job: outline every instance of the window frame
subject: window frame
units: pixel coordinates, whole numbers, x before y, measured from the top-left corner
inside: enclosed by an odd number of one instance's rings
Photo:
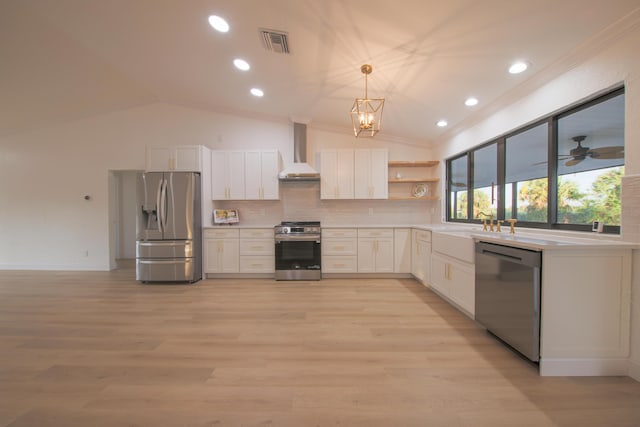
[[[446,171],[446,181],[444,190],[446,194],[445,213],[446,222],[481,224],[482,220],[473,218],[473,181],[474,155],[475,151],[494,144],[497,145],[497,198],[496,219],[505,221],[506,193],[506,143],[507,139],[547,122],[548,127],[547,172],[547,222],[518,221],[517,225],[521,227],[543,229],[591,232],[591,225],[585,224],[565,224],[557,222],[558,170],[557,160],[558,154],[558,121],[573,114],[626,93],[624,86],[620,86],[603,94],[599,94],[578,105],[570,106],[556,113],[549,115],[460,153],[445,159]],[[451,218],[451,195],[450,180],[451,162],[467,155],[467,219]],[[612,225],[605,225],[603,233],[620,234],[620,226]],[[512,208],[511,215],[515,214],[515,209]],[[518,197],[513,193],[511,197]]]

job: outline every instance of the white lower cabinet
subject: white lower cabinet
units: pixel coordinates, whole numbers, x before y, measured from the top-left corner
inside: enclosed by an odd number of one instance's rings
[[[443,233],[432,232],[432,247],[430,285],[442,295],[472,316],[475,312],[475,288],[474,243],[473,239],[467,236]]]
[[[274,233],[272,228],[266,229],[240,229],[240,247],[239,251],[240,259],[240,273],[275,273],[275,248]]]
[[[364,229],[358,229],[358,272],[361,273],[365,272],[390,273],[394,272],[394,248],[393,229],[362,228]]]
[[[208,229],[204,231],[203,247],[204,249],[204,273],[237,273],[240,271],[239,260],[239,229]]]
[[[326,228],[322,228],[322,269],[323,273],[357,273],[358,269],[358,262],[357,229],[352,229],[338,228],[334,229]]]
[[[431,286],[443,295],[472,315],[475,313],[475,274],[474,265],[437,253],[433,253],[431,260]]]
[[[407,228],[396,228],[394,231],[394,273],[411,273],[412,253],[412,236],[411,229]]]
[[[431,232],[426,230],[422,230],[412,229],[411,271],[412,275],[418,280],[424,284],[428,284],[430,280],[431,262]]]

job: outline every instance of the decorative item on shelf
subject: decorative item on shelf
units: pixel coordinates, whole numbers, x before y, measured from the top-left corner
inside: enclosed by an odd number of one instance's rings
[[[239,223],[239,217],[237,209],[224,210],[220,209],[214,209],[213,216],[214,224],[221,225],[225,224],[230,225]]]
[[[402,176],[400,172],[397,172],[395,176],[396,179],[398,180],[402,179]]]
[[[365,94],[364,98],[356,98],[350,112],[352,120],[353,129],[355,137],[363,136],[372,137],[379,132],[381,126],[383,107],[385,102],[384,98],[368,99],[368,81],[367,77],[372,71],[372,65],[366,64],[361,66],[361,71],[365,76]]]
[[[413,197],[418,198],[425,197],[428,193],[428,186],[423,183],[419,183],[414,185],[412,195],[413,193]]]

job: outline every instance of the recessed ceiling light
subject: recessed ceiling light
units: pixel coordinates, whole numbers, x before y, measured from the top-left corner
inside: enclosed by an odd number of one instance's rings
[[[209,24],[216,30],[220,32],[225,32],[225,33],[229,31],[229,25],[226,20],[220,17],[215,15],[211,15],[208,19]]]
[[[446,120],[442,119],[440,120],[435,124],[439,127],[445,127],[449,124],[448,123]]]
[[[524,72],[528,67],[528,63],[527,63],[523,61],[519,61],[512,64],[509,69],[509,73],[514,74],[518,74]]]
[[[478,104],[478,99],[474,97],[470,97],[465,100],[465,105],[468,106],[474,106]]]
[[[252,95],[257,97],[261,97],[265,94],[264,93],[261,89],[256,88],[252,88],[250,91]]]
[[[238,58],[233,61],[235,67],[239,69],[239,70],[246,71],[250,69],[250,65],[245,60],[241,59]]]

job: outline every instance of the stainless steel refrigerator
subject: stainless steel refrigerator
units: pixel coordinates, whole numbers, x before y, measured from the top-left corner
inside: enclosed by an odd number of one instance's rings
[[[139,175],[137,187],[137,210],[136,279],[142,282],[196,282],[202,278],[201,217],[201,182],[199,173],[185,172],[149,172]]]

